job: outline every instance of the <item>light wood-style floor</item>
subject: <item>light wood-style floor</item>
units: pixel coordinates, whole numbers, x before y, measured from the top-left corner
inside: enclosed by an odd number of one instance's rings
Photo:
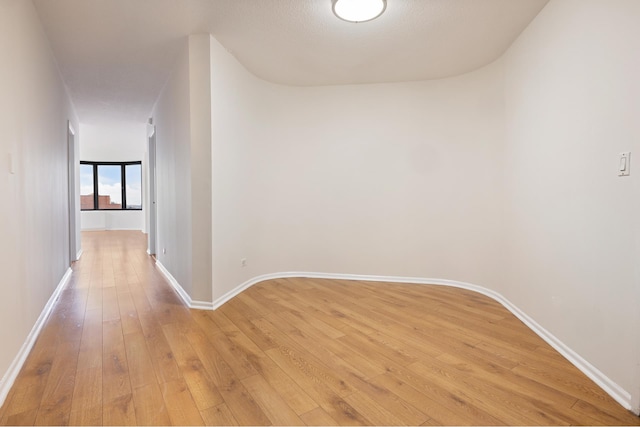
[[[301,279],[284,279],[259,283],[214,312],[185,309],[145,252],[145,236],[138,232],[92,232],[83,234],[84,256],[74,267],[72,280],[62,295],[0,412],[1,424],[148,425],[244,424],[253,425],[533,425],[625,424],[640,425],[640,419],[625,410],[502,307],[484,296],[448,287]]]

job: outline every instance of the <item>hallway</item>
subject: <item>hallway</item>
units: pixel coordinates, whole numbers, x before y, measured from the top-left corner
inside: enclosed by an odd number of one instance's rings
[[[170,348],[163,336],[161,325],[189,318],[189,312],[165,282],[146,252],[146,235],[139,232],[83,232],[84,255],[73,267],[73,275],[36,343],[2,410],[1,417],[2,424],[96,425],[105,424],[135,425],[134,398],[138,399],[138,419],[141,424],[168,424],[168,418],[156,377],[164,382],[181,378]]]
[[[83,232],[84,257],[74,265],[72,279],[61,296],[0,413],[0,425],[234,425],[318,425],[347,424],[406,425],[623,424],[640,425],[640,419],[626,411],[502,307],[484,296],[455,288],[303,279],[284,279],[259,283],[214,312],[186,309],[146,254],[146,235],[131,231]]]

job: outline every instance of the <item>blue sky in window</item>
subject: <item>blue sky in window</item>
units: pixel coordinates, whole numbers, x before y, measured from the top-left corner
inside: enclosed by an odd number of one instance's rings
[[[120,204],[122,203],[121,182],[121,165],[98,165],[98,192],[100,196],[109,195],[111,203]]]
[[[88,195],[93,194],[93,165],[88,165],[80,164],[80,184],[81,190],[80,195]]]
[[[112,185],[121,182],[121,165],[98,165],[98,179],[100,183],[107,185]]]
[[[141,207],[142,203],[141,198],[141,165],[125,165],[126,191],[126,195],[127,205],[130,206]]]

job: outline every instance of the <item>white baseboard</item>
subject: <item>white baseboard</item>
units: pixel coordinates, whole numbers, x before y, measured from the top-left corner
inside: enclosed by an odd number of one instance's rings
[[[190,297],[178,282],[164,266],[159,260],[156,260],[156,265],[158,269],[163,275],[167,281],[186,305],[190,307],[191,303],[191,299]]]
[[[179,283],[159,260],[156,260],[156,265],[167,281],[180,297],[187,307],[195,309],[209,310],[213,309],[211,302],[192,300],[188,294]]]
[[[213,301],[212,306],[213,311],[221,306],[243,291],[254,285],[263,281],[284,278],[293,278],[297,277],[320,278],[323,273],[307,273],[285,272],[280,273],[266,274],[252,278],[229,291]]]
[[[54,305],[63,290],[68,283],[72,274],[72,270],[68,268],[46,304],[22,346],[5,374],[0,381],[0,408],[3,404],[7,396],[26,360],[38,336],[52,311]]]
[[[215,300],[210,305],[209,309],[216,309],[243,291],[260,282],[273,279],[302,277],[307,278],[313,278],[383,282],[390,282],[414,284],[450,286],[474,291],[484,295],[498,302],[518,318],[534,332],[555,349],[626,409],[630,410],[637,414],[640,410],[632,401],[632,395],[578,354],[498,292],[474,284],[444,279],[432,279],[408,277],[341,274],[306,272],[283,272],[258,276],[248,280]]]
[[[189,303],[189,307],[193,309],[208,310],[210,311],[213,310],[213,306],[211,302],[203,301],[192,300],[190,304]]]
[[[97,228],[83,228],[80,230],[84,232],[97,231],[139,231],[144,234],[144,231],[139,228],[108,228],[101,227]]]
[[[81,257],[83,253],[83,250],[81,249],[77,252],[76,257],[76,261],[80,260]]]

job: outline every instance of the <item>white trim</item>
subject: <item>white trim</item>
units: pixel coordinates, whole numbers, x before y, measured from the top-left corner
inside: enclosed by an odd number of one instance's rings
[[[68,268],[54,291],[42,311],[15,358],[12,362],[8,370],[0,381],[0,408],[3,404],[7,396],[26,360],[38,336],[45,324],[55,304],[61,293],[70,280],[72,273],[71,268]]]
[[[77,252],[76,257],[76,261],[80,260],[81,257],[83,253],[83,249],[81,249]]]
[[[504,306],[524,323],[539,336],[561,354],[588,377],[592,380],[627,410],[634,410],[631,399],[631,394],[625,390],[563,342],[508,300],[498,293],[499,297],[495,299]]]
[[[213,301],[212,305],[212,309],[215,310],[237,295],[243,291],[256,284],[263,281],[282,278],[305,277],[317,277],[311,274],[322,274],[320,273],[306,273],[284,272],[282,273],[276,273],[257,276],[245,282]],[[318,275],[317,278],[321,278]]]
[[[209,310],[209,311],[213,310],[213,306],[211,302],[203,301],[195,301],[193,299],[189,305],[189,308],[196,309],[205,310]]]
[[[187,307],[194,309],[211,310],[213,309],[211,302],[201,301],[196,301],[192,300],[188,294],[179,283],[159,260],[156,260],[156,265],[167,281],[176,292],[181,299]]]
[[[191,298],[179,283],[158,259],[155,263],[158,269],[163,275],[172,288],[175,290],[178,295],[187,306],[191,307]]]
[[[76,190],[76,181],[79,164],[76,155],[76,151],[77,143],[75,130],[70,120],[66,120],[68,125],[66,146],[67,156],[67,181],[68,199],[67,203],[68,211],[68,221],[69,251],[70,263],[77,261],[78,241],[78,227],[80,225],[80,210],[78,206],[79,199]]]
[[[100,228],[82,228],[81,231],[139,231],[143,233],[144,235],[144,230],[143,230],[139,228],[102,228],[98,227]]]
[[[214,310],[218,308],[237,295],[248,288],[262,281],[281,278],[291,278],[296,277],[367,281],[450,286],[474,291],[493,299],[501,304],[539,336],[556,350],[626,409],[638,413],[638,409],[632,403],[631,394],[625,390],[547,330],[498,292],[474,284],[444,279],[432,279],[409,277],[363,275],[308,272],[283,272],[257,276],[241,284],[215,300],[211,305]]]

